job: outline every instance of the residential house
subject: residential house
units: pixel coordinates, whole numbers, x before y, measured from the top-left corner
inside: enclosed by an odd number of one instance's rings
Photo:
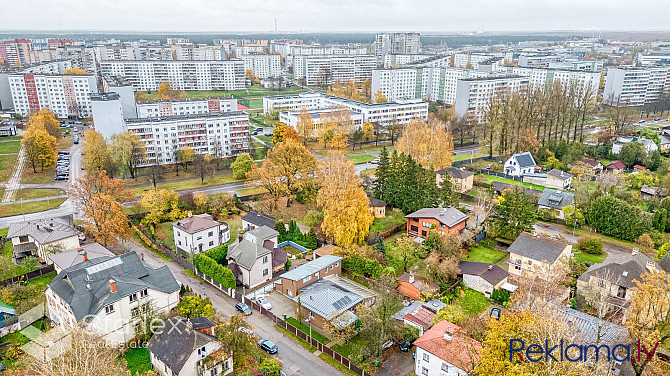
[[[370,213],[375,217],[373,218],[385,218],[385,212],[387,204],[387,203],[381,200],[375,198],[368,194],[369,204],[369,209]]]
[[[87,260],[65,269],[48,284],[45,292],[49,317],[56,325],[66,328],[71,328],[83,323],[89,330],[103,335],[107,342],[115,344],[125,343],[135,336],[136,318],[145,304],[151,304],[157,313],[167,313],[178,304],[180,285],[166,265],[155,269],[143,263],[135,252],[129,252],[116,257],[103,257]]]
[[[589,173],[592,174],[598,174],[602,172],[604,168],[604,166],[598,161],[591,159],[582,159],[580,162],[581,164],[589,169]]]
[[[151,363],[154,371],[163,376],[221,376],[233,373],[233,364],[232,351],[228,349],[211,334],[196,328],[198,324],[203,324],[205,320],[193,321],[177,316],[167,320],[164,325],[164,330],[159,330],[152,336],[147,345],[150,355]],[[206,329],[211,330],[213,325]]]
[[[238,281],[247,288],[252,288],[268,281],[272,279],[273,263],[273,252],[277,245],[277,241],[279,233],[273,229],[266,226],[260,226],[243,234],[228,247],[227,259],[229,264],[229,268],[233,271]]]
[[[639,165],[634,165],[633,168],[632,174],[643,172],[643,171],[647,169],[643,166]]]
[[[433,282],[412,272],[408,272],[397,278],[398,285],[397,288],[400,293],[408,298],[420,301],[423,301],[431,297],[439,292],[439,286]]]
[[[577,279],[577,293],[586,297],[592,291],[603,291],[608,295],[607,302],[611,309],[622,309],[627,306],[632,296],[631,289],[636,286],[634,280],[642,281],[642,275],[648,272],[656,272],[661,270],[661,266],[635,248],[632,253],[611,254],[601,263],[593,265]]]
[[[479,362],[482,349],[481,343],[467,336],[463,329],[445,320],[438,323],[420,337],[413,343],[416,347],[414,374],[428,376],[464,376],[470,374]]]
[[[40,261],[50,263],[49,256],[50,254],[63,251],[69,249],[75,249],[79,247],[79,236],[83,234],[71,225],[66,218],[55,217],[57,218],[39,219],[30,221],[11,223],[8,230],[7,238],[11,239],[13,247],[13,258],[17,263],[27,256],[34,256],[39,257]]]
[[[190,215],[173,223],[173,232],[175,245],[178,251],[185,254],[195,254],[207,251],[226,243],[230,240],[230,234],[229,227],[226,223],[217,221],[209,214]]]
[[[515,185],[508,183],[496,181],[492,181],[492,186],[498,195],[502,195],[505,190],[512,190],[517,189],[521,190],[527,194],[536,198],[538,198],[541,196],[542,192],[538,190],[523,187],[519,185]]]
[[[415,327],[419,330],[419,336],[423,335],[433,324],[434,320],[438,313],[429,309],[423,305],[420,305],[404,315],[402,321],[407,325]]]
[[[606,171],[613,174],[621,174],[625,172],[626,168],[626,166],[621,162],[617,160],[610,162],[605,168]]]
[[[262,213],[252,211],[245,214],[242,218],[242,230],[247,231],[252,230],[258,227],[265,226],[270,228],[274,228],[277,219],[273,217],[266,215]]]
[[[510,265],[509,273],[515,276],[535,276],[543,271],[550,270],[563,260],[567,260],[571,257],[572,245],[555,240],[537,236],[524,232],[509,246],[508,250],[510,257],[508,262]]]
[[[410,236],[420,237],[425,239],[429,231],[433,226],[441,233],[448,231],[462,231],[466,226],[468,216],[459,210],[452,206],[442,208],[423,208],[404,217],[407,219],[407,234]]]
[[[670,150],[670,130],[668,129],[663,129],[660,134],[660,150],[663,152]]]
[[[88,260],[91,259],[95,259],[103,257],[113,257],[116,255],[98,243],[95,243],[90,243],[76,249],[69,250],[55,254],[49,256],[49,259],[53,262],[55,270],[57,274],[63,270]]]
[[[508,175],[515,176],[519,177],[527,174],[531,174],[535,172],[536,163],[531,153],[529,152],[522,153],[517,153],[512,155],[504,164],[504,173]]]
[[[279,279],[275,284],[275,289],[282,294],[292,298],[299,294],[299,290],[319,280],[331,275],[341,275],[341,267],[342,257],[331,255],[325,255],[291,270],[281,275]]]
[[[659,195],[660,191],[660,187],[656,186],[650,186],[646,184],[642,186],[640,190],[642,198],[643,197],[655,197]]]
[[[463,282],[467,287],[483,294],[489,298],[495,289],[499,289],[507,282],[508,272],[502,269],[500,266],[486,263],[461,261],[459,264],[460,274],[462,274]]]
[[[314,282],[299,290],[298,295],[292,298],[293,302],[301,307],[308,321],[320,328],[325,329],[329,323],[340,329],[344,328],[355,323],[358,319],[354,312],[355,307],[364,301],[363,297],[354,291],[344,288],[328,279],[319,279]]]
[[[549,188],[566,189],[570,188],[571,183],[573,176],[572,174],[556,169],[551,169],[547,174],[546,182],[543,185]]]
[[[564,207],[572,205],[574,202],[574,194],[562,191],[563,190],[555,190],[547,188],[543,192],[538,201],[538,207],[541,209],[549,209],[556,210],[558,213],[557,218],[564,219],[565,215],[563,211]]]
[[[617,137],[612,146],[612,154],[618,154],[621,150],[624,145],[631,142],[637,142],[642,144],[646,152],[649,153],[658,150],[658,147],[653,140],[647,139],[644,137],[627,136]]]
[[[442,185],[445,179],[450,179],[453,185],[454,190],[460,193],[465,193],[471,190],[473,186],[475,173],[461,168],[448,167],[436,171],[436,180],[438,187],[442,188]]]

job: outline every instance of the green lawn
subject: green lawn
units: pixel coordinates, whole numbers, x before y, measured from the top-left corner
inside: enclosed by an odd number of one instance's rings
[[[16,155],[12,155],[0,156],[0,183],[6,183],[14,172],[15,168],[18,158],[18,154]]]
[[[58,189],[36,189],[28,188],[26,189],[22,189],[17,192],[14,199],[15,200],[25,199],[23,200],[54,196],[65,195],[66,193],[65,191]]]
[[[300,322],[296,319],[292,317],[287,317],[286,321],[290,324],[296,327],[300,330],[304,332],[305,334],[309,335],[310,331],[309,326],[304,324]],[[323,344],[327,344],[330,340],[326,337],[312,328],[312,337]]]
[[[164,182],[157,184],[157,189],[166,189],[176,191],[195,189],[211,186],[238,182],[244,180],[235,179],[232,174],[225,174],[227,175],[222,175],[206,177],[204,183],[202,183],[200,178],[193,178],[180,181]],[[153,186],[132,187],[133,192],[139,197],[144,191],[153,190]]]
[[[13,247],[11,241],[7,241],[4,246],[1,250],[0,261],[0,280],[11,278],[31,271],[22,266],[12,263]],[[6,236],[8,228],[0,229],[0,235]]]
[[[376,159],[376,157],[372,155],[364,154],[365,155],[360,155],[350,156],[349,159],[351,161],[355,164],[358,164],[367,163],[375,159]]]
[[[529,183],[526,183],[510,179],[503,178],[491,175],[482,174],[486,179],[486,183],[490,184],[494,181],[497,181],[506,183],[514,185],[522,186],[528,188],[530,188],[541,191],[544,191],[545,187],[543,186],[538,185]]]
[[[489,154],[475,153],[473,154],[462,154],[454,155],[454,162],[459,161],[463,161],[478,158],[487,156]]]
[[[26,164],[21,177],[21,183],[26,184],[40,184],[53,183],[56,174],[56,170],[55,166],[50,167],[43,170],[38,166],[36,168],[36,172],[34,172],[31,166],[27,162]]]
[[[44,290],[45,289],[47,284],[51,282],[56,275],[56,272],[54,271],[32,279],[27,282],[26,285],[34,285],[38,286],[40,290]]]
[[[50,200],[20,203],[14,204],[4,205],[0,206],[0,217],[10,216],[17,215],[24,213],[31,213],[38,212],[55,208],[61,205],[67,198],[58,198]]]
[[[595,264],[600,263],[607,257],[607,254],[604,250],[601,255],[597,255],[579,252],[580,251],[574,251],[574,256],[576,261],[582,263],[587,262],[591,264]]]
[[[405,273],[404,265],[405,263],[403,259],[401,254],[398,252],[398,248],[396,244],[392,243],[386,245],[387,266],[392,267],[396,270],[397,276]],[[415,254],[408,256],[407,262],[407,266],[408,270],[412,266],[418,263],[421,259]]]
[[[454,304],[459,305],[463,310],[465,314],[470,315],[477,315],[486,310],[489,305],[488,301],[484,295],[474,290],[468,289],[470,288],[465,288],[465,295],[454,302]]]
[[[280,90],[268,89],[258,86],[248,86],[247,90],[225,91],[218,90],[206,91],[200,91],[194,90],[186,91],[187,98],[197,98],[220,97],[230,97],[232,96],[239,99],[250,98],[258,98],[264,96],[294,94],[302,92],[307,90],[297,87],[293,87]],[[142,94],[150,100],[157,100],[157,91],[153,91],[151,92],[142,92]]]
[[[262,108],[263,106],[263,100],[261,99],[239,99],[238,103],[249,108]]]
[[[239,196],[246,196],[262,194],[268,193],[267,189],[263,187],[250,187],[246,188],[238,189],[237,192]]]
[[[257,138],[262,141],[271,143],[272,141],[272,136],[258,135]]]
[[[133,376],[137,374],[144,375],[148,371],[152,369],[149,350],[143,347],[138,348],[134,348],[127,350],[123,357],[127,361],[127,366]]]
[[[467,257],[464,261],[479,262],[493,264],[495,264],[502,259],[506,258],[507,254],[504,252],[489,249],[480,245],[478,245],[470,248]]]
[[[373,223],[370,228],[369,232],[370,236],[376,236],[378,231],[382,233],[391,229],[399,225],[405,224],[406,220],[403,213],[398,209],[386,210],[386,218],[375,218]]]
[[[161,243],[167,246],[171,249],[175,250],[174,235],[173,228],[171,222],[168,222],[159,224],[156,228],[156,236]]]
[[[10,142],[0,142],[0,154],[4,154],[17,153],[19,152],[21,146],[21,142],[19,141],[12,141]]]

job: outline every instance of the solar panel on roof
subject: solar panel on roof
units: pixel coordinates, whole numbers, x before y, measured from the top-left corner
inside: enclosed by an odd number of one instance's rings
[[[86,272],[90,275],[110,268],[122,264],[123,262],[118,256],[117,258],[111,259],[92,266],[85,268]]]
[[[349,296],[345,296],[332,303],[333,307],[334,307],[339,310],[346,306],[352,302],[351,298]]]

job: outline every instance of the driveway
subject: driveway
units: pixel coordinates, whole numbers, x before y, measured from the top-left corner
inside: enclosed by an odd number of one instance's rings
[[[277,316],[282,318],[284,314],[289,317],[295,317],[296,315],[295,306],[294,302],[287,297],[276,291],[273,291],[266,295],[265,294],[266,299],[272,304],[272,312]]]
[[[415,369],[415,361],[413,358],[412,354],[416,347],[412,347],[409,352],[403,352],[399,350],[397,345],[394,345],[393,347],[385,352],[381,365],[381,367],[375,375],[380,376],[404,376],[412,374]]]

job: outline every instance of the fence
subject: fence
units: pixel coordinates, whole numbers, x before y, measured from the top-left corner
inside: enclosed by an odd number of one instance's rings
[[[402,224],[393,228],[382,233],[377,232],[379,233],[377,235],[369,237],[366,242],[369,246],[373,244],[377,241],[377,237],[380,236],[384,239],[385,239],[399,232],[404,230],[406,228],[406,224]]]
[[[501,172],[498,172],[486,169],[480,169],[479,172],[483,174],[491,175],[507,179],[519,181],[523,181],[522,177],[509,175]]]
[[[470,163],[482,160],[495,160],[495,158],[493,157],[485,156],[483,157],[469,158],[465,160],[457,161],[453,162],[452,165],[454,167],[459,167],[467,164]]]
[[[236,290],[234,289],[227,288],[215,281],[205,274],[201,272],[196,268],[193,269],[194,273],[205,281],[224,293],[234,298],[236,297]]]
[[[362,376],[370,375],[368,373],[356,366],[348,359],[312,337],[280,318],[276,316],[271,312],[263,308],[259,305],[242,295],[242,302],[246,303],[251,309],[259,312],[263,315],[270,319],[273,323],[278,325],[308,343],[319,351],[325,354],[333,359],[356,374]]]
[[[0,287],[7,286],[20,281],[26,281],[49,273],[54,271],[54,265],[49,265],[40,269],[27,273],[14,277],[0,281]]]

